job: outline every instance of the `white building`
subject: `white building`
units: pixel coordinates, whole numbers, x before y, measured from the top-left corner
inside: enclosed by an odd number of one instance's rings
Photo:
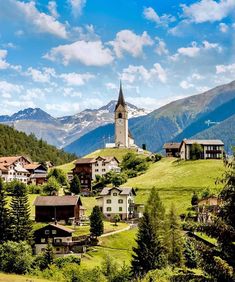
[[[121,220],[125,220],[126,219],[131,218],[134,216],[135,208],[134,199],[136,195],[136,194],[133,188],[123,188],[117,187],[119,188],[113,187],[115,188],[105,188],[101,191],[100,196],[96,198],[100,209],[107,218],[112,219],[116,214],[120,215]]]
[[[193,144],[198,144],[202,146],[203,150],[203,151],[200,156],[200,159],[221,159],[223,155],[224,149],[224,143],[220,140],[200,140],[184,139],[181,143],[179,150],[180,150],[180,158],[185,160],[189,160],[192,159],[191,154],[191,149]]]
[[[120,83],[120,88],[118,101],[116,106],[115,109],[115,146],[119,148],[120,147],[125,148],[136,147],[135,143],[134,145],[134,140],[128,128],[128,108],[125,102],[122,90],[122,86]]]
[[[27,184],[30,173],[24,168],[25,165],[30,164],[30,161],[26,158],[22,156],[17,156],[13,157],[0,157],[0,176],[3,180],[5,182],[10,182],[14,180],[17,180]]]

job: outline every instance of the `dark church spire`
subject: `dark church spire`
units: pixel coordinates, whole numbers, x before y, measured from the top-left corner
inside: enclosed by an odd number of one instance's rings
[[[117,109],[119,105],[123,105],[121,106],[126,107],[126,105],[123,94],[122,87],[122,83],[120,80],[120,87],[118,100],[117,104],[115,108],[115,111]]]

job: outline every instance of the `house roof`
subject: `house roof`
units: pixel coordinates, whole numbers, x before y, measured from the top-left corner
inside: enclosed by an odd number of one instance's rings
[[[27,164],[23,166],[27,169],[31,169],[29,170],[33,169],[33,170],[41,166],[41,164],[37,163],[29,163],[31,164]]]
[[[184,139],[182,142],[186,143],[184,144],[193,145],[191,144],[197,143],[203,145],[222,145],[222,146],[224,145],[223,141],[218,139],[213,140],[207,139],[209,140],[192,139]]]
[[[3,171],[7,172],[8,170],[4,165],[0,163],[0,170]]]
[[[71,196],[65,195],[67,196],[37,196],[37,197],[34,202],[34,205],[37,206],[75,206],[78,202],[81,206],[82,205],[81,200],[79,196]]]
[[[100,196],[105,196],[110,194],[110,193],[113,189],[118,190],[120,191],[120,195],[129,195],[131,191],[134,194],[132,195],[136,195],[136,194],[133,188],[128,188],[114,187],[112,188],[106,187],[104,188],[103,189],[99,195]]]
[[[43,229],[45,229],[49,227],[47,226],[51,226],[57,229],[59,229],[65,231],[69,233],[73,233],[74,231],[74,230],[64,226],[57,223],[56,224],[54,223],[50,223],[47,225],[42,227],[35,230],[36,231]]]
[[[42,178],[46,178],[47,176],[47,174],[45,173],[37,173],[35,174],[31,174],[30,177],[31,179]]]
[[[163,147],[165,149],[179,149],[181,144],[182,143],[175,143],[171,142],[173,143],[165,143]]]
[[[4,163],[7,167],[8,166],[12,164],[21,158],[23,158],[27,160],[29,163],[30,161],[30,160],[23,156],[10,156],[4,157],[5,156],[1,157],[0,158],[0,163]]]
[[[119,164],[119,161],[115,158],[117,157],[111,156],[102,157],[104,156],[99,156],[95,158],[83,158],[79,159],[74,163],[77,164],[90,164],[94,163],[100,158],[106,163],[108,163],[112,161],[114,158]]]

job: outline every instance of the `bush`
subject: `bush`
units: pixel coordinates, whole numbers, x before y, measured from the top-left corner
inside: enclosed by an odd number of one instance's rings
[[[31,247],[27,243],[27,242],[22,241],[18,243],[17,242],[7,241],[0,245],[0,271],[6,272],[9,273],[24,274],[28,272],[30,270],[32,262],[33,262],[32,251]]]
[[[43,193],[45,193],[47,195],[51,195],[56,192],[58,192],[61,187],[59,183],[54,176],[51,176],[48,180],[43,186]]]
[[[40,185],[31,184],[27,186],[28,189],[28,193],[31,194],[41,194],[43,189],[41,188],[44,188]]]
[[[65,266],[66,264],[73,263],[79,265],[80,265],[81,260],[78,256],[74,255],[70,255],[65,257],[60,257],[54,260],[54,264],[59,268],[61,268]]]

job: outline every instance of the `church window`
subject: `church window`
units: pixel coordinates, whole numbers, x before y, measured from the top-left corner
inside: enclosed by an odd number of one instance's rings
[[[122,118],[122,113],[119,113],[118,116],[118,118]]]

